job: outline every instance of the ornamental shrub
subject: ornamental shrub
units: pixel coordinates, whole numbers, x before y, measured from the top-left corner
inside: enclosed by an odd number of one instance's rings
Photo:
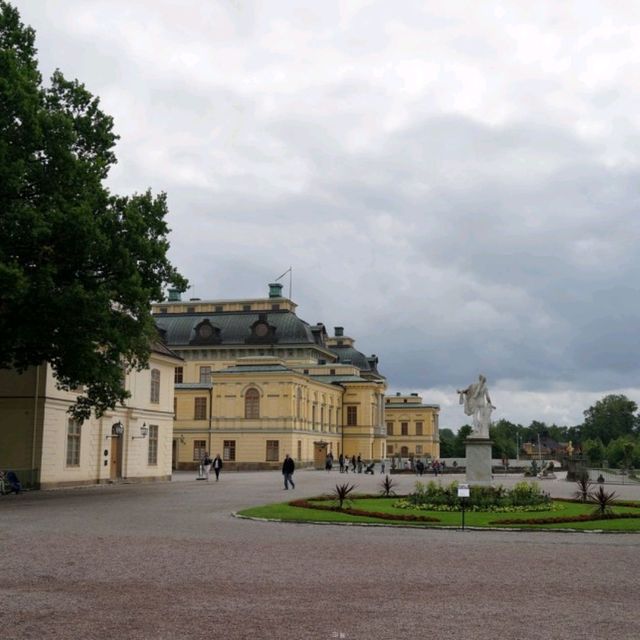
[[[465,500],[465,509],[487,511],[507,509],[511,507],[527,507],[550,506],[551,502],[550,498],[547,494],[543,493],[537,483],[524,481],[516,484],[510,491],[502,486],[493,487],[475,486],[470,486],[470,497]],[[457,510],[461,508],[461,500],[458,496],[458,482],[453,482],[448,486],[444,487],[432,481],[425,486],[421,481],[416,483],[414,492],[397,504],[404,508],[410,508],[441,507],[445,510]]]

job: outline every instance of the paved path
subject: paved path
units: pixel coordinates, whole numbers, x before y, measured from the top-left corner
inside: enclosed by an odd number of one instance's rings
[[[243,507],[328,491],[339,480],[355,481],[362,491],[375,491],[381,477],[302,471],[296,473],[297,490],[284,492],[277,472],[223,473],[220,483],[195,481],[193,473],[178,473],[174,482],[149,485],[128,484],[31,493],[0,498],[0,638],[5,639],[38,638],[84,639],[217,639],[411,639],[415,638],[504,639],[640,638],[640,621],[636,613],[638,577],[640,573],[640,535],[441,531],[404,528],[369,528],[254,522],[232,518],[229,513]],[[554,495],[571,495],[574,484],[547,480],[543,485]],[[640,499],[638,487],[616,487],[622,497]],[[412,488],[415,476],[396,476],[402,491]],[[515,483],[521,477],[506,477],[504,484]]]

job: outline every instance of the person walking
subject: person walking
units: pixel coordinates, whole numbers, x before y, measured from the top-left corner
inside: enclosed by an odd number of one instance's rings
[[[343,454],[341,453],[339,457],[339,467],[340,473],[344,473],[345,459]]]
[[[288,484],[291,484],[292,489],[295,489],[295,485],[292,478],[295,468],[295,464],[292,458],[286,453],[282,468],[282,473],[284,477],[284,489],[288,491]]]
[[[210,457],[208,452],[205,452],[202,462],[203,470],[206,480],[209,481],[210,475],[210,471],[213,461]]]
[[[213,467],[215,474],[216,477],[216,481],[218,481],[220,472],[221,471],[223,466],[223,462],[221,457],[219,453],[218,453],[214,459],[213,462]]]

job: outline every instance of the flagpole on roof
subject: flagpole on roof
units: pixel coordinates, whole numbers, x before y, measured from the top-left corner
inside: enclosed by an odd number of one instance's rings
[[[274,280],[277,282],[281,279],[286,275],[289,274],[289,298],[291,301],[292,297],[292,266],[290,266],[288,270],[287,270],[277,278]]]

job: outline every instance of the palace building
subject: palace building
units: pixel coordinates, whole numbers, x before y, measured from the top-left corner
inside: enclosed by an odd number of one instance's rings
[[[148,367],[141,371],[133,371],[125,375],[125,387],[131,394],[124,404],[98,418],[94,416],[80,424],[67,412],[83,390],[65,391],[58,388],[53,370],[48,363],[33,367],[21,374],[11,370],[0,370],[0,470],[14,470],[25,485],[44,488],[113,482],[122,480],[145,481],[167,480],[171,478],[172,465],[174,370],[182,360],[159,341],[152,345]]]
[[[388,457],[399,456],[403,458],[412,457],[420,458],[424,457],[439,458],[439,430],[438,426],[439,410],[439,405],[433,404],[422,404],[422,398],[416,393],[405,395],[398,393],[385,398],[385,417],[387,436],[387,453]]]
[[[175,368],[174,431],[174,467],[183,469],[197,467],[205,452],[221,454],[228,468],[255,469],[278,467],[288,452],[298,463],[321,466],[328,454],[360,455],[367,460],[386,458],[388,451],[385,392],[388,384],[378,370],[378,360],[375,355],[367,356],[355,348],[355,339],[344,334],[343,327],[335,327],[333,336],[329,336],[323,323],[309,324],[296,315],[296,303],[282,296],[282,284],[270,284],[268,298],[237,300],[181,300],[177,292],[170,292],[169,300],[152,306],[155,320],[169,348],[185,361]],[[439,455],[436,405],[423,407],[423,437],[413,435],[411,455],[421,450],[424,457]]]

